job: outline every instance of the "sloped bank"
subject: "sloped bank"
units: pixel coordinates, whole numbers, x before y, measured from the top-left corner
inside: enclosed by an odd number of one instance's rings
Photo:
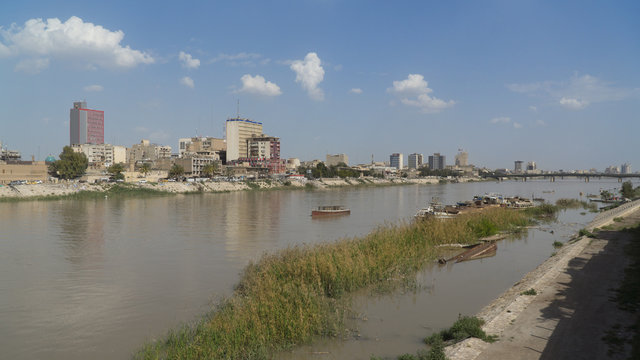
[[[557,277],[568,269],[569,263],[585,250],[591,240],[588,236],[581,236],[571,243],[566,244],[557,253],[526,275],[522,279],[479,312],[477,316],[484,321],[483,329],[487,334],[496,335],[502,339],[505,332],[518,317],[536,299],[536,295],[526,295],[527,290],[534,289],[534,293],[539,294],[552,285]],[[470,338],[444,349],[449,360],[470,360],[478,358],[488,347],[493,345],[476,338]],[[636,201],[624,204],[617,208],[598,214],[584,230],[590,231],[612,224],[615,218],[627,216],[640,208],[640,199]]]

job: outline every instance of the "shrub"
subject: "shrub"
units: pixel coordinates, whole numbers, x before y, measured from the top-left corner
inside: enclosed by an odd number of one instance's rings
[[[554,241],[553,243],[553,247],[555,248],[559,248],[563,246],[564,244],[562,242],[558,241]]]
[[[521,292],[521,296],[522,295],[532,296],[537,295],[537,291],[534,289],[532,288],[525,291]]]

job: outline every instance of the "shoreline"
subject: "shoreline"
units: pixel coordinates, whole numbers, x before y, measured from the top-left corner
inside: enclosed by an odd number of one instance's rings
[[[108,195],[110,190],[120,187],[129,189],[128,195],[136,195],[136,190],[140,190],[140,195],[162,195],[200,193],[219,193],[241,191],[294,190],[325,190],[337,188],[387,186],[420,184],[421,185],[438,184],[449,180],[441,179],[436,177],[383,179],[366,177],[353,179],[327,178],[312,180],[268,180],[233,182],[229,181],[215,182],[191,182],[127,183],[110,183],[96,184],[69,182],[65,183],[0,186],[0,202],[39,200],[61,200],[74,197],[84,193],[91,194],[95,197],[100,194]],[[460,177],[455,181],[460,182],[476,182],[484,180],[478,178]]]
[[[489,335],[497,335],[501,341],[512,341],[504,338],[505,333],[513,327],[516,320],[544,291],[552,288],[558,276],[564,273],[568,270],[570,262],[577,258],[591,243],[592,239],[586,236],[581,236],[568,242],[551,257],[539,265],[481,310],[476,316],[486,322],[481,328]],[[461,342],[445,347],[445,354],[449,360],[472,360],[480,357],[488,349],[498,343],[488,343],[476,338],[469,338]],[[615,218],[623,218],[640,209],[640,199],[599,214],[593,219],[585,229],[591,231],[596,228],[601,228],[613,223]],[[535,289],[537,295],[532,296],[521,294],[530,289]]]

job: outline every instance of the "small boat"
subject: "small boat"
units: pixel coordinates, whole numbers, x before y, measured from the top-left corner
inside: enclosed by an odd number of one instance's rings
[[[459,211],[451,206],[444,206],[440,203],[438,199],[434,197],[430,205],[425,208],[419,209],[415,216],[417,218],[424,218],[433,217],[439,219],[447,219],[455,217]]]
[[[343,207],[345,206],[339,206],[333,205],[331,206],[320,206],[313,210],[311,215],[314,216],[327,216],[342,215],[346,215],[350,214],[350,209]]]

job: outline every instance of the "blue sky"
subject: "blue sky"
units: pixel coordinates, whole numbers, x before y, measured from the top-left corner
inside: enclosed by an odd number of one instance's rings
[[[241,116],[263,122],[265,134],[281,137],[283,156],[310,160],[331,153],[347,153],[351,164],[387,160],[392,152],[432,154],[440,151],[451,164],[458,147],[468,150],[470,163],[491,168],[513,168],[513,160],[536,161],[542,169],[601,169],[626,162],[640,170],[639,132],[640,88],[640,3],[636,1],[445,1],[305,1],[63,1],[1,2],[0,7],[0,142],[22,152],[25,159],[59,154],[69,140],[69,111],[73,101],[86,100],[90,108],[105,110],[105,142],[129,146],[144,138],[177,148],[177,138],[199,135],[223,137],[224,119],[235,116],[239,99]]]

